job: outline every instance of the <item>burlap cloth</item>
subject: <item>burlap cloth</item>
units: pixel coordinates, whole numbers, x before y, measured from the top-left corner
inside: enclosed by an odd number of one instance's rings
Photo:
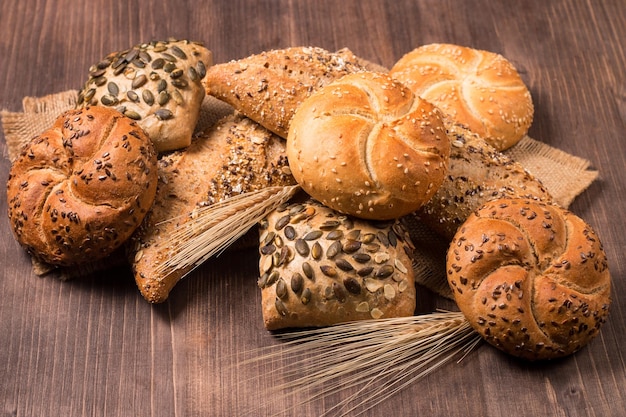
[[[565,208],[598,177],[598,171],[591,169],[589,161],[569,154],[526,136],[516,145],[505,152],[543,182],[558,204]],[[30,97],[23,98],[23,112],[1,111],[2,122],[6,144],[6,158],[13,162],[24,144],[51,126],[61,113],[75,106],[78,91],[72,90],[38,98]],[[412,235],[418,252],[416,282],[443,296],[450,298],[451,294],[445,278],[445,255],[448,243],[422,225],[413,225]],[[233,111],[227,104],[208,96],[203,103],[196,131],[204,130],[225,115]],[[104,264],[91,264],[72,271],[72,275],[82,275],[102,268]],[[46,266],[33,262],[34,272],[40,274],[47,272]],[[106,266],[111,266],[112,262],[106,262]]]

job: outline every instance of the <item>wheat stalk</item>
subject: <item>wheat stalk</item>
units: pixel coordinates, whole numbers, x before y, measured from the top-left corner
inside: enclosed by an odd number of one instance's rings
[[[167,261],[156,267],[154,273],[160,276],[166,275],[176,270],[191,269],[201,264],[208,259],[224,250],[277,207],[289,200],[299,189],[299,185],[270,187],[238,195],[208,206],[200,208],[194,212],[192,218],[186,222],[168,237],[169,243],[168,257]],[[181,217],[169,219],[163,223],[177,220]]]
[[[348,389],[356,389],[355,392],[325,411],[322,416],[334,415],[343,416],[357,411],[356,415],[363,413],[423,377],[431,373],[462,353],[464,358],[482,340],[460,312],[437,312],[418,316],[360,321],[341,324],[324,328],[284,333],[276,336],[286,342],[270,349],[266,354],[263,350],[255,352],[255,357],[244,363],[271,363],[276,365],[272,376],[282,375],[285,381],[273,387],[277,392],[272,398],[295,394],[302,400],[298,404],[324,398]]]

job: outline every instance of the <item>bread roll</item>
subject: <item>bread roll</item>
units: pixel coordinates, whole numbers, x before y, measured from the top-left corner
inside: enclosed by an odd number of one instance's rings
[[[445,122],[452,145],[446,178],[431,199],[411,215],[417,218],[448,241],[450,241],[460,226],[474,210],[491,200],[499,198],[527,198],[548,202],[552,202],[552,197],[542,183],[521,165],[489,145],[478,135],[446,118]]]
[[[408,316],[414,314],[416,293],[411,258],[413,247],[403,226],[399,221],[379,222],[368,222],[340,214],[312,200],[301,203],[292,203],[274,211],[261,223],[260,246],[260,274],[259,285],[262,291],[262,305],[264,324],[270,330],[293,327],[308,327],[325,326],[355,320]]]
[[[154,200],[157,180],[156,154],[149,138],[135,122],[112,109],[104,107],[87,107],[62,113],[52,126],[28,143],[11,167],[7,188],[8,213],[16,239],[35,257],[50,264],[68,266],[99,259],[109,255],[129,237],[141,222]]]
[[[447,255],[447,278],[459,307],[471,324],[489,343],[510,354],[530,360],[549,359],[568,355],[580,349],[596,336],[609,311],[611,282],[606,256],[599,239],[590,226],[577,216],[558,206],[525,199],[499,199],[487,203],[470,216],[454,237]]]
[[[291,123],[287,144],[287,154],[294,177],[307,193],[327,206],[341,212],[365,219],[393,219],[415,211],[431,198],[444,180],[450,149],[450,142],[443,124],[441,112],[434,106],[414,95],[403,85],[380,73],[363,72],[348,75],[314,93],[300,105]]]
[[[526,134],[533,119],[534,110],[530,93],[514,66],[501,55],[492,52],[448,44],[431,44],[417,48],[403,56],[390,70],[390,75],[408,86],[414,93],[436,105],[455,120],[481,136],[492,146],[498,150],[504,150],[514,145]]]
[[[335,53],[316,47],[293,47],[289,48],[267,51],[238,60],[216,65],[209,69],[204,83],[207,93],[226,102],[242,113],[283,138],[287,137],[290,121],[298,105],[314,91],[347,74],[365,69],[359,59],[346,48]]]
[[[290,174],[286,160],[284,139],[278,137],[251,120],[239,114],[226,116],[210,129],[196,137],[188,148],[164,155],[159,159],[158,168],[159,175],[158,188],[154,204],[149,214],[127,244],[127,252],[139,290],[145,299],[153,304],[165,301],[173,287],[189,269],[162,269],[163,264],[171,257],[172,234],[197,215],[198,209],[236,195],[272,186],[294,185],[295,181]]]
[[[78,105],[103,105],[112,107],[137,121],[153,141],[157,152],[163,152],[183,148],[189,145],[196,125],[205,91],[201,81],[212,62],[212,53],[199,43],[185,40],[169,40],[140,44],[126,50],[112,53],[90,68],[89,77],[79,94]]]

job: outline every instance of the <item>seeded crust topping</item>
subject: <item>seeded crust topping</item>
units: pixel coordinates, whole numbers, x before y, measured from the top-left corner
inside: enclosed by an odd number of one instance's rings
[[[379,222],[368,222],[338,213],[312,200],[301,203],[284,204],[260,223],[260,277],[257,283],[262,290],[263,314],[265,325],[269,330],[292,327],[324,326],[348,321],[386,317],[410,316],[415,312],[415,289],[412,262],[413,245],[403,224],[399,221]]]
[[[171,39],[167,41],[156,41],[137,45],[127,50],[111,53],[89,69],[89,78],[79,93],[77,106],[100,105],[112,107],[138,123],[152,139],[158,152],[162,152],[182,148],[189,145],[198,117],[202,100],[205,94],[201,81],[212,62],[212,53],[198,42]]]
[[[361,71],[365,68],[351,51],[344,49],[333,53],[318,47],[295,47],[268,51],[235,61],[216,65],[210,68],[204,81],[206,92],[226,102],[242,113],[283,138],[287,137],[290,121],[300,103],[313,92],[341,77],[348,74]]]
[[[52,127],[33,139],[24,149],[11,168],[7,185],[8,213],[17,240],[36,258],[52,265],[70,266],[100,259],[114,252],[138,227],[153,202],[157,183],[156,154],[150,140],[135,122],[108,108],[86,107],[61,114]]]
[[[489,201],[501,198],[527,198],[545,202],[552,202],[552,196],[539,180],[526,170],[523,166],[497,150],[483,140],[480,136],[457,124],[449,118],[445,120],[447,130],[451,140],[451,150],[447,175],[442,184],[432,198],[422,207],[410,216],[416,217],[448,240],[452,238],[458,229],[473,211]]]
[[[284,140],[273,134],[253,121],[238,113],[222,118],[216,125],[194,138],[193,144],[186,149],[162,155],[158,163],[159,181],[155,202],[144,222],[127,244],[128,258],[132,266],[137,284],[146,301],[157,303],[165,301],[173,287],[187,271],[183,270],[161,273],[156,272],[163,263],[169,259],[169,252],[174,243],[170,238],[173,232],[197,216],[198,209],[234,196],[268,187],[294,185],[295,181],[289,172],[285,155]]]
[[[459,307],[472,325],[489,343],[510,354],[530,360],[550,359],[568,355],[580,349],[597,335],[608,314],[610,302],[610,276],[607,259],[600,240],[588,224],[572,213],[558,206],[525,199],[499,199],[486,204],[470,216],[455,236],[449,248],[447,259],[447,277]]]

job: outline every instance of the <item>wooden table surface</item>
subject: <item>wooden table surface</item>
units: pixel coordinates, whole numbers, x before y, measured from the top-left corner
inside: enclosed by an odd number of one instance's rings
[[[520,362],[484,344],[459,363],[448,364],[366,412],[367,416],[622,416],[626,407],[626,270],[623,253],[626,243],[626,181],[623,176],[626,160],[626,1],[513,1],[410,0],[274,1],[98,0],[3,0],[0,4],[0,108],[19,112],[23,96],[41,96],[80,87],[90,66],[108,53],[145,41],[175,37],[203,41],[218,63],[274,48],[308,45],[334,50],[345,46],[364,58],[389,67],[405,53],[425,43],[450,42],[501,53],[515,64],[532,93],[536,115],[529,136],[589,160],[601,177],[571,205],[571,209],[594,227],[605,245],[613,280],[613,300],[609,320],[592,343],[571,357],[547,363]],[[246,351],[280,344],[262,326],[256,249],[225,254],[206,263],[176,287],[167,303],[151,306],[140,297],[128,268],[122,267],[70,282],[38,277],[31,272],[29,259],[14,240],[6,216],[0,223],[0,416],[265,416],[296,406],[284,415],[315,416],[332,406],[335,397],[304,404],[297,394],[276,397],[266,406],[258,407],[271,393],[272,381],[281,381],[269,365],[252,368],[238,363]],[[6,146],[1,140],[0,180],[5,183],[9,169]],[[449,304],[431,294],[427,305],[432,309]],[[0,196],[0,210],[6,213],[7,201],[4,191]]]

